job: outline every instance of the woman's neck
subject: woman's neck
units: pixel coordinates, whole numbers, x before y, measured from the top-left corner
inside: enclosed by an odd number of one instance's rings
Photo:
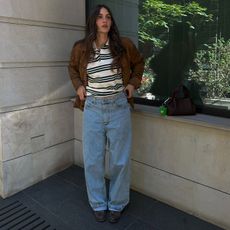
[[[108,39],[108,34],[98,34],[97,37],[96,42],[95,40],[97,48],[100,48],[105,45]]]

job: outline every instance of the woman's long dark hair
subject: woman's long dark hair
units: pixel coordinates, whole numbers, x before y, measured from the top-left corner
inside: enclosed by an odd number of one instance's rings
[[[111,17],[111,25],[110,30],[108,34],[109,40],[109,47],[112,55],[114,59],[113,60],[111,68],[117,68],[121,67],[120,64],[120,60],[122,55],[125,50],[122,44],[118,29],[113,17],[111,10],[105,5],[97,5],[89,17],[87,21],[86,31],[86,35],[84,40],[86,47],[86,58],[88,62],[92,56],[93,57],[95,54],[93,47],[93,42],[96,40],[97,36],[97,29],[96,22],[97,18],[100,13],[101,8],[105,8],[109,13]]]

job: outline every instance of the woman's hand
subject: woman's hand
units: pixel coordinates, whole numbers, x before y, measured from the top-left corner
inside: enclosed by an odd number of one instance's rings
[[[80,86],[77,90],[77,95],[79,96],[80,100],[83,100],[81,101],[85,100],[86,96],[86,90],[84,86]]]
[[[127,93],[127,98],[131,98],[132,97],[135,90],[134,86],[130,84],[128,84],[125,89],[126,95]]]

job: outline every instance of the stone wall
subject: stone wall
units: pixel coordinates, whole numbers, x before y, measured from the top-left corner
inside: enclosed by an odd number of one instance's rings
[[[229,166],[230,156],[229,152],[230,146],[230,126],[229,119],[225,118],[220,118],[199,114],[194,117],[161,117],[157,114],[153,112],[148,113],[140,110],[132,113],[134,135],[133,140],[132,165],[133,178],[132,183],[133,188],[141,192],[171,205],[193,215],[220,226],[226,229],[230,229],[230,221],[228,217],[230,210],[230,182],[229,184],[230,170]]]
[[[6,197],[41,180],[66,167],[73,164],[74,140],[74,120],[72,104],[69,100],[75,93],[68,76],[67,67],[71,49],[75,41],[83,37],[85,29],[85,0],[69,0],[65,1],[59,0],[3,0],[0,6],[0,55],[0,196]]]

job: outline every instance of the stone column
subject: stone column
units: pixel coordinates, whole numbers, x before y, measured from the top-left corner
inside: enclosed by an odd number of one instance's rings
[[[41,1],[33,0],[3,0],[0,6],[0,55],[0,194],[3,198],[13,194],[73,164],[74,142],[74,117],[72,105],[70,99],[75,93],[68,76],[67,67],[71,49],[75,41],[83,37],[85,29],[85,0],[45,0]]]

